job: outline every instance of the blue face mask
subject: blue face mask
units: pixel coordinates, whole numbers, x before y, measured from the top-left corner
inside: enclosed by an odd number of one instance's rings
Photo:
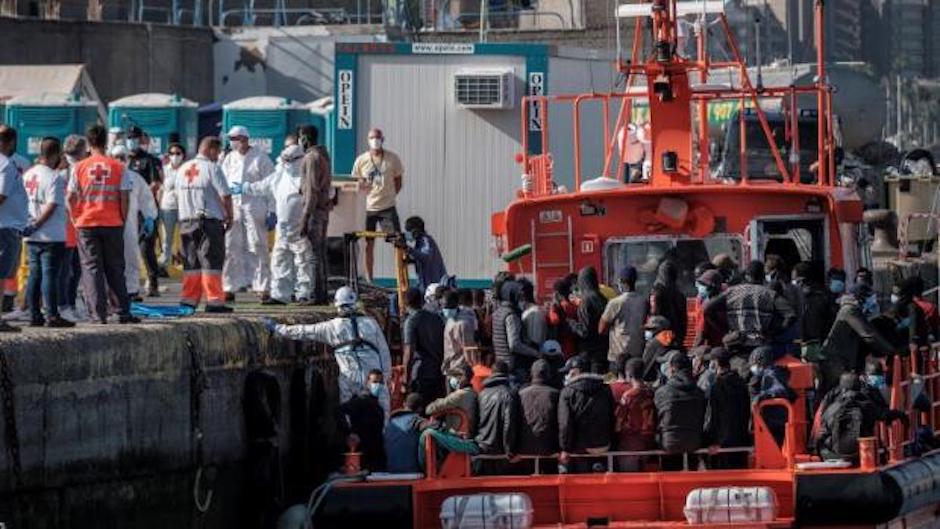
[[[701,300],[707,298],[709,290],[707,286],[699,283],[697,283],[696,286],[698,296]]]
[[[372,396],[377,398],[381,395],[384,384],[380,383],[369,383],[369,391]]]
[[[414,242],[415,238],[413,231],[409,230],[404,231],[405,240],[408,242]]]
[[[866,299],[863,306],[862,310],[864,315],[869,318],[873,317],[878,315],[879,309],[876,295],[873,294]]]
[[[669,374],[668,373],[668,366],[666,362],[660,364],[660,373],[663,378],[668,378]]]
[[[458,313],[458,309],[454,308],[443,308],[442,311],[443,316],[448,319],[456,319]]]
[[[450,389],[454,391],[460,388],[459,379],[457,378],[452,376],[448,378],[448,382]]]
[[[845,281],[834,279],[830,281],[829,287],[830,291],[834,294],[841,294],[845,292]]]
[[[886,384],[885,379],[883,375],[869,375],[867,378],[868,385],[876,389],[880,390],[884,388]]]

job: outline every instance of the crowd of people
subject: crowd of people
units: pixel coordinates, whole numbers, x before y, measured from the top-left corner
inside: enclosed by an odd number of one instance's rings
[[[140,321],[132,312],[132,303],[161,296],[159,282],[172,264],[182,264],[181,314],[192,313],[205,297],[207,313],[228,313],[237,294],[253,291],[264,305],[327,304],[327,224],[334,201],[329,154],[318,142],[318,130],[306,125],[287,136],[275,162],[254,143],[247,128],[235,125],[222,137],[203,137],[196,153],[188,153],[179,139],[171,137],[162,158],[150,153],[151,138],[137,125],[116,132],[94,124],[84,136],[71,135],[62,142],[53,137],[42,138],[34,165],[18,153],[16,129],[0,126],[0,277],[4,286],[0,332],[20,331],[11,321],[25,320],[32,326],[71,327],[83,319],[105,323],[115,315],[120,324]],[[353,172],[367,195],[365,224],[371,229],[401,232],[395,203],[402,186],[403,166],[396,154],[384,148],[382,130],[372,128],[368,135],[369,148],[356,162]],[[434,240],[424,232],[423,220],[416,216],[406,220],[404,245],[422,279],[447,275]],[[22,303],[15,307],[19,288],[17,274],[25,248],[29,270]],[[372,278],[372,244],[366,248],[366,276]],[[274,232],[273,248],[268,249],[269,230]]]
[[[335,300],[341,316],[331,322],[305,326],[269,325],[272,332],[296,339],[312,339],[334,346],[340,367],[342,409],[348,431],[360,440],[364,467],[372,471],[421,472],[422,433],[430,429],[463,441],[467,452],[489,456],[474,460],[478,474],[532,473],[534,456],[544,457],[540,471],[588,472],[606,470],[609,451],[638,453],[613,455],[614,470],[746,467],[754,436],[753,404],[769,399],[797,400],[786,362],[801,361],[815,364],[816,386],[801,389],[815,417],[810,447],[823,458],[857,459],[859,437],[873,435],[877,421],[907,420],[904,413],[890,409],[884,365],[889,355],[916,353],[923,363],[930,357],[926,348],[937,334],[937,307],[920,296],[924,285],[919,277],[904,279],[893,287],[889,304],[881,310],[868,269],[860,269],[850,283],[844,271],[802,261],[789,270],[781,258],[771,255],[740,270],[728,255],[720,255],[695,267],[697,296],[690,303],[677,284],[677,265],[667,259],[660,264],[658,276],[649,293],[637,291],[638,270],[628,266],[618,272],[618,292],[612,295],[590,266],[555,283],[553,297],[543,305],[536,302],[534,286],[526,278],[500,272],[488,293],[435,284],[406,292],[408,313],[403,325],[404,400],[401,409],[389,410],[390,357],[385,339],[371,318],[357,312],[349,291]],[[779,446],[783,445],[788,415],[783,406],[762,407],[761,418]]]

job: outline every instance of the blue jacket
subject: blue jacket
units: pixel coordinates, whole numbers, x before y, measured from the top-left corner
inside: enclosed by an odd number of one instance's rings
[[[417,413],[404,409],[393,412],[384,432],[384,445],[388,473],[413,473],[422,472],[418,462],[418,455],[421,417]]]
[[[431,283],[438,283],[447,273],[446,267],[444,263],[443,257],[435,240],[429,235],[425,233],[420,233],[415,236],[414,245],[407,248],[408,257],[413,261],[418,281],[418,288],[423,292]]]

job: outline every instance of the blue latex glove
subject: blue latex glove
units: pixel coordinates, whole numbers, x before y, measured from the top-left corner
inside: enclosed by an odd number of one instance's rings
[[[277,224],[277,217],[275,213],[271,212],[266,215],[265,223],[268,231],[273,231]]]
[[[273,319],[266,317],[262,317],[261,320],[262,323],[269,333],[274,333],[276,328],[277,324]]]
[[[149,237],[153,235],[155,231],[155,223],[156,219],[151,217],[144,217],[143,231],[145,236]]]
[[[241,195],[243,192],[243,184],[237,182],[230,185],[230,191],[232,195]]]

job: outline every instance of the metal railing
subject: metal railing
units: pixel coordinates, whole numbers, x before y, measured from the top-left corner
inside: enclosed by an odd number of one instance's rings
[[[708,449],[700,449],[690,453],[670,453],[663,450],[628,451],[612,451],[595,454],[568,454],[567,457],[572,460],[589,460],[606,459],[607,472],[617,472],[614,468],[615,458],[642,458],[659,457],[657,458],[683,456],[683,469],[689,470],[689,455],[698,455],[745,454],[751,454],[755,451],[753,447],[734,447],[732,448],[721,448],[716,451]],[[521,455],[515,456],[511,459],[505,455],[479,455],[471,457],[471,461],[509,461],[513,463],[525,461],[534,461],[534,475],[541,475],[541,461],[559,461],[560,454],[550,455]]]
[[[295,8],[269,9],[258,9],[247,7],[219,11],[219,27],[231,27],[228,20],[234,15],[240,15],[241,23],[232,25],[255,25],[257,15],[265,15],[271,18],[273,26],[277,27],[281,25],[302,25],[349,24],[351,19],[345,9]],[[288,15],[298,15],[291,24],[287,24]]]

